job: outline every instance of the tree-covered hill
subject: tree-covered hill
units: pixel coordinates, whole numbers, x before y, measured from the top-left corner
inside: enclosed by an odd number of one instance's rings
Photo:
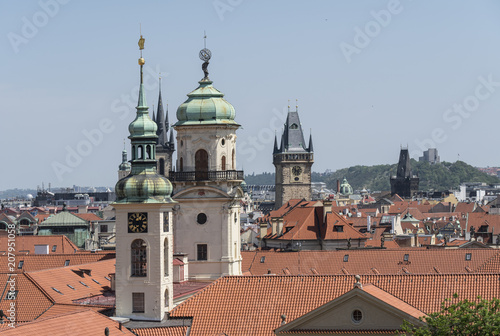
[[[435,190],[447,190],[457,188],[462,182],[484,182],[489,184],[500,183],[500,179],[484,173],[462,161],[457,161],[453,163],[445,162],[438,164],[432,165],[427,162],[419,162],[412,159],[411,164],[413,174],[417,174],[420,179],[419,189],[424,191]],[[397,164],[390,165],[356,166],[340,169],[330,174],[326,174],[312,173],[312,182],[326,182],[328,188],[335,189],[337,180],[341,180],[345,177],[355,190],[365,188],[374,191],[381,191],[390,190],[390,176],[396,173]],[[267,185],[274,184],[274,173],[265,173],[248,175],[244,178],[247,184]]]

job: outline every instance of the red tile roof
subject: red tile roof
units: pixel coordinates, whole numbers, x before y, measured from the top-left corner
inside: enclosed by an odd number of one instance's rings
[[[73,242],[64,235],[39,236],[28,235],[24,236],[16,236],[15,242],[16,252],[21,254],[21,251],[26,251],[30,254],[35,254],[35,245],[49,245],[49,254],[65,254],[74,253],[74,251],[79,249]],[[6,237],[0,237],[0,246],[7,246],[8,238]],[[53,246],[57,246],[55,252],[52,252]],[[22,254],[26,254],[25,252]]]
[[[43,336],[66,335],[77,336],[100,335],[104,335],[105,327],[109,328],[109,336],[123,336],[128,335],[133,336],[134,334],[123,326],[120,331],[119,323],[103,315],[90,310],[73,312],[63,315],[56,316],[19,325],[14,328],[2,329],[2,336],[21,336],[32,335]]]
[[[111,259],[87,264],[64,267],[56,269],[29,272],[28,276],[49,294],[55,303],[71,304],[76,303],[99,305],[114,305],[114,295],[109,299],[101,295],[109,292],[111,284],[108,275],[115,271],[115,259]]]
[[[102,253],[87,253],[65,254],[34,255],[20,255],[16,256],[16,268],[14,272],[28,272],[63,267],[68,259],[69,261],[69,265],[72,266],[90,263],[102,260],[112,259],[116,256],[114,252],[106,253],[100,252]],[[0,273],[12,273],[12,271],[8,265],[8,255],[0,255]],[[24,261],[21,269],[17,268],[20,261]]]
[[[273,274],[285,274],[285,268],[293,275],[306,274],[319,274],[323,275],[348,274],[404,274],[403,266],[410,274],[434,274],[438,272],[442,273],[459,274],[470,273],[467,267],[474,272],[492,271],[492,266],[483,266],[491,259],[500,255],[500,250],[492,249],[432,249],[400,248],[395,250],[385,249],[359,249],[331,251],[311,251],[289,252],[255,251],[242,252],[243,264],[247,266],[241,270],[249,271],[254,275],[268,274],[268,269]],[[470,253],[471,259],[466,261],[466,255]],[[408,260],[404,261],[406,255],[408,255]],[[347,254],[347,261],[343,260]]]
[[[293,320],[318,307],[340,296],[353,288],[354,276],[337,275],[335,276],[256,276],[244,277],[230,276],[222,278],[172,310],[170,315],[174,317],[193,317],[191,336],[204,335],[216,335],[222,333],[229,335],[274,335],[273,330],[280,326],[282,314],[286,315],[288,320]],[[459,299],[475,300],[479,296],[485,299],[491,299],[500,295],[500,278],[499,274],[419,275],[407,274],[403,275],[371,275],[361,276],[362,285],[372,284],[376,286],[409,305],[427,314],[439,311],[442,300],[452,297],[454,293],[459,293]]]
[[[188,326],[172,326],[170,327],[145,328],[141,329],[132,329],[133,332],[138,336],[183,336],[187,335]]]
[[[455,212],[467,213],[471,213],[475,210],[476,206],[476,204],[474,203],[459,202],[456,206],[455,208]]]
[[[366,236],[362,234],[357,230],[352,227],[344,217],[339,215],[335,213],[327,213],[326,217],[325,224],[322,228],[322,238],[325,240],[346,240],[350,238],[353,239],[366,239]]]
[[[74,215],[84,220],[91,222],[99,221],[103,221],[103,218],[100,217],[93,213],[74,213]]]

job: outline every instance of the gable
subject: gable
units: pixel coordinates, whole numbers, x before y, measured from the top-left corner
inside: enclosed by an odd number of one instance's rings
[[[367,293],[362,289],[356,288],[316,309],[277,329],[276,335],[280,335],[281,332],[321,330],[349,330],[353,331],[358,330],[399,330],[404,320],[409,320],[414,323],[418,323],[416,316],[424,314],[384,291],[369,285]]]
[[[188,188],[177,193],[173,196],[174,200],[191,199],[196,199],[219,198],[229,198],[230,196],[222,190],[212,187],[205,186],[207,187],[194,187]]]

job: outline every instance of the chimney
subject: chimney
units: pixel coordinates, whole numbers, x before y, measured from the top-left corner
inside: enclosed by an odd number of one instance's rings
[[[267,222],[265,221],[261,221],[259,226],[260,230],[260,237],[261,241],[267,234]]]
[[[282,235],[283,233],[283,218],[278,218],[277,223],[277,231],[278,235]]]
[[[272,235],[276,235],[277,233],[277,220],[278,219],[275,218],[271,219],[272,231]]]
[[[340,191],[340,180],[337,180],[337,185],[336,192],[339,193]]]
[[[88,206],[86,205],[78,205],[78,213],[88,213]]]
[[[332,201],[326,200],[324,201],[323,202],[323,219],[325,219],[327,213],[332,211]]]
[[[371,228],[371,217],[369,214],[367,217],[367,232],[370,232]]]

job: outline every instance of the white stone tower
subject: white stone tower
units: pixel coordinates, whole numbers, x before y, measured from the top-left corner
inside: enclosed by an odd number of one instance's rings
[[[173,297],[173,276],[172,272],[173,258],[172,210],[175,203],[171,198],[172,186],[168,179],[156,172],[156,157],[157,125],[150,119],[143,86],[143,66],[145,62],[141,52],[139,62],[141,70],[141,79],[136,118],[129,126],[132,151],[131,170],[130,174],[118,181],[115,187],[117,199],[113,205],[116,211],[116,274],[115,281],[116,303],[116,315],[137,320],[161,321],[172,307]],[[141,35],[139,44],[141,51],[144,45],[144,40]]]
[[[174,127],[177,134],[177,156],[176,171],[171,173],[170,179],[174,185],[174,199],[180,204],[176,212],[174,233],[175,243],[175,252],[189,253],[189,279],[215,279],[224,275],[241,275],[240,232],[239,215],[240,211],[240,201],[243,196],[243,192],[240,186],[243,180],[243,171],[236,171],[236,131],[240,126],[235,121],[235,108],[223,98],[223,94],[212,86],[212,82],[208,77],[208,61],[211,55],[209,49],[203,49],[200,53],[200,57],[204,62],[202,68],[206,76],[199,82],[199,87],[188,95],[188,100],[177,109],[177,121]]]

